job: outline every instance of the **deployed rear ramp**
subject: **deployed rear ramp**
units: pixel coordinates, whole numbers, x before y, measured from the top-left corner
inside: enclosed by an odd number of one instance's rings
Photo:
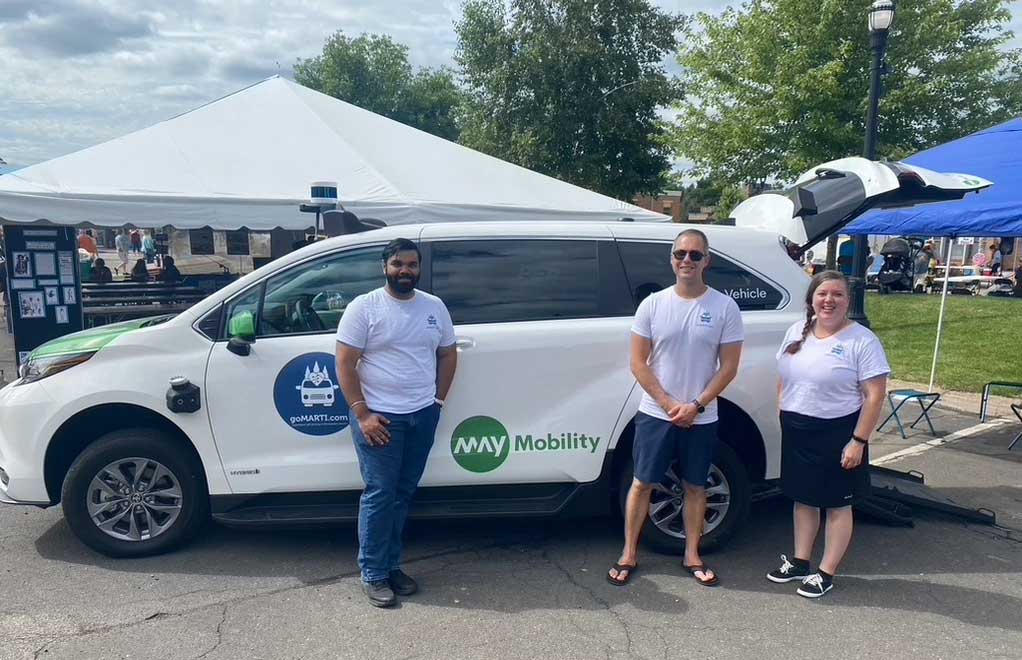
[[[980,524],[992,525],[996,524],[996,516],[994,512],[984,508],[974,509],[959,504],[925,485],[923,475],[917,471],[902,472],[878,466],[870,466],[870,472],[872,495],[859,504],[854,505],[856,509],[891,523],[911,526],[913,510],[918,509],[934,511],[950,515]]]

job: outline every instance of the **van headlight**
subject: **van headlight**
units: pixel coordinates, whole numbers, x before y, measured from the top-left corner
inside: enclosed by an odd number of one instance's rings
[[[96,351],[80,352],[31,358],[21,366],[19,373],[20,379],[15,385],[22,385],[38,381],[66,370],[83,363],[95,355]]]

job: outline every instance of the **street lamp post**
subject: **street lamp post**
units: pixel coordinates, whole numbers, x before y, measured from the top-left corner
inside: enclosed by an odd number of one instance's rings
[[[895,15],[895,3],[891,0],[875,0],[870,8],[868,18],[872,55],[872,63],[870,79],[869,105],[867,110],[864,156],[871,161],[876,159],[878,128],[879,100],[882,93],[882,76],[886,73],[884,59],[889,31]],[[850,318],[869,328],[869,323],[865,311],[865,287],[867,262],[868,237],[864,235],[855,235],[851,283],[852,295]]]

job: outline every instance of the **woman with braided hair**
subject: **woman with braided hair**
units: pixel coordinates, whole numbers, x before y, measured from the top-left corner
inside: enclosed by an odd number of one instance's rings
[[[785,494],[794,500],[794,551],[792,560],[781,554],[782,565],[766,575],[770,581],[780,583],[801,580],[797,593],[810,599],[822,596],[834,586],[832,580],[851,540],[853,525],[852,504],[869,492],[868,443],[880,415],[890,368],[878,338],[869,329],[847,318],[850,294],[848,282],[842,273],[826,270],[813,277],[806,295],[806,319],[789,327],[777,356],[780,379],[778,387],[782,443],[781,485]],[[810,559],[820,524],[820,509],[827,509],[824,554],[816,572],[810,570]]]

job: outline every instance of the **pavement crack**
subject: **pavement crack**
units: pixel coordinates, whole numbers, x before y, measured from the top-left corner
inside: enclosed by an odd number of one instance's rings
[[[198,656],[197,656],[195,660],[200,660],[208,656],[220,647],[223,641],[223,637],[222,628],[226,621],[229,607],[229,604],[224,604],[222,608],[221,618],[217,625],[215,630],[216,636],[215,644],[209,649]]]
[[[621,614],[614,610],[612,604],[600,595],[596,593],[594,589],[580,582],[572,572],[549,555],[548,551],[545,547],[541,553],[541,558],[556,568],[567,578],[570,583],[589,595],[592,600],[600,605],[616,619],[627,641],[627,647],[623,652],[630,657],[642,658],[642,656],[635,653],[632,648],[634,644],[630,628],[628,623]]]
[[[345,579],[360,576],[360,571],[356,569],[311,581],[256,593],[240,595],[217,603],[200,605],[176,612],[168,612],[158,611],[134,621],[83,628],[73,634],[58,636],[50,639],[33,653],[34,660],[38,660],[43,653],[47,653],[50,646],[59,642],[109,632],[115,630],[127,630],[140,626],[186,616],[218,607],[223,609],[225,618],[227,608],[247,601],[336,584]],[[465,553],[510,546],[517,542],[492,542],[475,547],[460,546],[425,554],[407,559],[405,564],[411,564],[432,559],[449,557]],[[223,620],[216,630],[219,637]],[[211,653],[215,648],[205,653]]]

